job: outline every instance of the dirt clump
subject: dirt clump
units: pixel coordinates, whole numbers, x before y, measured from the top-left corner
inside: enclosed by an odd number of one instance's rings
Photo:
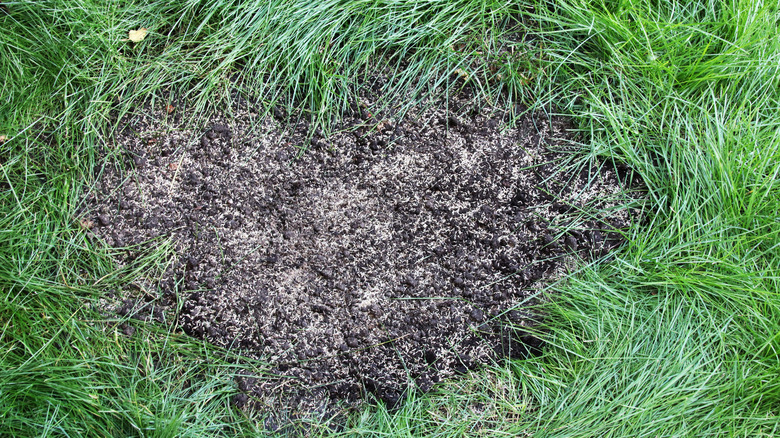
[[[539,340],[524,330],[534,318],[526,309],[540,285],[565,271],[568,260],[600,257],[621,243],[621,232],[629,223],[627,211],[611,208],[622,203],[621,170],[598,160],[575,167],[568,151],[574,137],[566,118],[538,113],[524,115],[511,128],[503,129],[507,114],[489,109],[474,110],[456,96],[446,111],[443,104],[413,111],[400,124],[392,114],[372,114],[359,108],[328,136],[303,121],[288,126],[285,113],[276,109],[263,119],[260,110],[245,103],[234,108],[231,116],[216,114],[201,128],[188,127],[162,110],[123,119],[111,146],[123,158],[105,169],[88,203],[92,231],[114,247],[129,247],[157,237],[171,238],[178,257],[157,285],[158,308],[178,310],[174,320],[187,334],[268,362],[276,378],[240,378],[237,405],[263,405],[283,391],[315,405],[322,400],[356,400],[368,392],[393,406],[412,382],[424,391],[439,381],[500,356],[521,357],[538,351]],[[136,302],[129,298],[118,306],[119,313],[138,313]],[[134,251],[129,248],[120,263],[133,263]],[[312,147],[302,151],[309,138]]]

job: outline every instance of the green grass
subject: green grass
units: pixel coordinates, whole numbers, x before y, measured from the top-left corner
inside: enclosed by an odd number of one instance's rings
[[[584,268],[554,287],[554,299],[544,305],[548,346],[542,357],[504,364],[443,386],[436,394],[412,397],[398,412],[377,406],[356,414],[339,436],[774,436],[780,434],[780,104],[780,13],[776,2],[533,1],[526,4],[469,0],[447,1],[124,2],[50,0],[38,2],[3,2],[0,18],[0,134],[10,137],[0,148],[0,436],[259,436],[263,429],[230,407],[231,375],[243,368],[262,370],[263,364],[240,364],[195,341],[139,323],[132,339],[121,335],[88,305],[105,293],[166,262],[166,248],[152,249],[139,265],[117,271],[108,253],[79,229],[75,215],[110,126],[109,111],[117,101],[122,111],[131,111],[145,98],[167,103],[167,90],[191,100],[198,109],[218,108],[228,99],[233,75],[263,100],[310,111],[325,125],[344,109],[376,65],[395,71],[402,56],[409,65],[387,89],[387,103],[410,88],[419,98],[459,68],[466,70],[485,97],[509,106],[516,100],[573,116],[583,134],[583,153],[629,163],[647,182],[646,222],[629,231],[627,244],[610,262]],[[497,50],[515,17],[536,38],[516,45],[517,57],[500,57]],[[137,45],[123,40],[130,29],[149,27],[148,38]],[[309,434],[330,435],[329,428],[312,422]]]

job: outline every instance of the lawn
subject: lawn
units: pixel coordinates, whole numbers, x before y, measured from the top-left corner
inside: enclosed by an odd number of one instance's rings
[[[118,315],[108,322],[97,304],[107,293],[164,268],[170,249],[160,245],[130,267],[116,265],[111,250],[92,238],[77,219],[85,192],[95,183],[116,114],[132,113],[148,102],[159,105],[172,94],[192,102],[195,114],[225,107],[235,83],[266,104],[295,109],[326,128],[346,111],[362,80],[381,68],[398,74],[383,91],[387,103],[400,96],[414,103],[454,76],[465,77],[484,99],[510,109],[517,104],[572,117],[582,138],[582,154],[626,164],[644,179],[643,221],[626,231],[626,243],[607,261],[579,266],[571,275],[550,286],[550,299],[535,310],[546,317],[539,333],[546,341],[542,355],[498,364],[446,382],[428,394],[411,394],[400,408],[391,411],[381,404],[364,407],[337,426],[322,419],[301,419],[300,430],[311,436],[775,436],[780,434],[780,218],[780,13],[778,2],[539,1],[518,2],[458,1],[170,1],[122,2],[49,0],[36,2],[0,2],[0,412],[0,436],[273,436],[269,424],[234,407],[235,375],[263,366],[153,324],[130,323],[144,336],[124,337]],[[143,28],[149,32],[138,42],[129,32]],[[520,48],[507,54],[507,43]]]

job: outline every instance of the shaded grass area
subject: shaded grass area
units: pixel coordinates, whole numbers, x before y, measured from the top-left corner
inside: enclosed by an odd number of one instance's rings
[[[8,137],[0,149],[0,435],[143,436],[250,436],[268,433],[230,405],[231,375],[242,368],[263,369],[263,364],[237,364],[202,344],[134,322],[144,336],[124,337],[118,325],[104,323],[89,304],[101,295],[167,263],[165,244],[155,247],[136,265],[117,270],[106,251],[84,233],[74,216],[85,181],[90,182],[112,103],[129,110],[145,96],[167,99],[164,89],[173,88],[206,109],[228,99],[233,76],[266,101],[303,107],[325,122],[347,108],[360,78],[383,55],[389,69],[406,62],[395,90],[414,89],[425,94],[429,82],[445,82],[456,69],[467,70],[475,86],[491,99],[507,89],[509,98],[574,115],[585,138],[584,153],[624,161],[641,174],[648,187],[644,226],[628,231],[629,243],[611,262],[584,268],[554,287],[556,297],[539,310],[547,315],[544,335],[550,343],[541,357],[504,364],[443,386],[436,394],[410,398],[399,411],[389,412],[379,405],[352,417],[340,435],[383,436],[776,436],[780,391],[780,174],[778,4],[769,2],[534,2],[526,4],[470,1],[154,2],[115,4],[85,1],[5,2],[0,14],[0,134]],[[536,36],[515,48],[523,56],[501,57],[502,35],[517,24]],[[130,29],[149,27],[150,35],[138,45],[123,40]],[[319,421],[307,424],[308,434],[336,434]]]

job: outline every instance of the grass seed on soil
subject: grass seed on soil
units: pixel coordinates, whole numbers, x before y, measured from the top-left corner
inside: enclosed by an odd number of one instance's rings
[[[201,129],[186,125],[162,108],[123,119],[110,147],[122,158],[105,167],[95,191],[89,195],[87,219],[93,224],[92,231],[112,247],[127,248],[118,262],[130,265],[138,254],[134,246],[158,237],[172,239],[177,259],[157,283],[152,297],[138,298],[129,293],[115,311],[141,318],[162,320],[167,310],[185,333],[269,362],[277,378],[241,378],[238,405],[264,405],[284,391],[300,403],[316,406],[324,400],[356,400],[368,392],[393,406],[411,383],[425,391],[442,379],[502,356],[521,357],[538,351],[540,341],[523,329],[534,322],[528,309],[541,285],[565,272],[568,261],[602,256],[621,242],[620,232],[629,222],[627,211],[613,208],[622,202],[621,170],[598,160],[574,167],[570,151],[574,138],[567,119],[540,113],[526,114],[506,129],[507,114],[487,108],[475,111],[461,95],[450,102],[410,112],[400,123],[392,114],[372,114],[358,109],[327,136],[303,120],[291,125],[279,109],[262,118],[262,110],[243,101],[228,114],[213,114]],[[155,312],[143,310],[151,298]]]

